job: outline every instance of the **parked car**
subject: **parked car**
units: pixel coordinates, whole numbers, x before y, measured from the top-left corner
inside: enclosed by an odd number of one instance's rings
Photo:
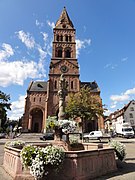
[[[98,138],[103,136],[102,132],[100,131],[92,131],[89,133],[84,135],[83,138],[85,140],[94,139],[98,139]]]
[[[103,140],[107,139],[109,142],[111,140],[111,136],[108,134],[102,134],[102,132],[100,131],[93,131],[89,133],[84,135],[83,138],[84,142],[89,142],[89,140],[94,139],[96,139],[100,141],[101,142]]]
[[[54,133],[48,132],[50,133],[45,133],[41,138],[40,136],[40,140],[44,140],[42,141],[49,140],[54,140]]]

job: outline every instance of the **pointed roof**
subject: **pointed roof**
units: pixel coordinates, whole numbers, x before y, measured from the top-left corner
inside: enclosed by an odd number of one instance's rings
[[[65,7],[64,7],[62,12],[57,22],[56,23],[55,28],[63,28],[63,25],[68,25],[71,27],[69,28],[74,28],[73,24],[69,17]]]

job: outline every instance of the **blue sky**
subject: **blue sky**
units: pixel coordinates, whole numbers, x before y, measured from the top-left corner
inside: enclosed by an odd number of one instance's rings
[[[86,1],[60,0],[0,0],[0,89],[11,96],[12,110],[9,114],[9,119],[16,119],[22,116],[24,109],[24,102],[28,86],[31,80],[48,80],[48,73],[51,56],[52,47],[51,44],[53,37],[52,29],[59,17],[64,6],[65,6],[70,17],[76,29],[76,37],[78,61],[80,66],[80,81],[96,81],[100,87],[102,100],[108,109],[107,114],[121,108],[131,100],[135,98],[135,28],[135,0],[84,0]]]

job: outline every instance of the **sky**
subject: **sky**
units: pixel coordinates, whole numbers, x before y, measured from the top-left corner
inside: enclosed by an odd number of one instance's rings
[[[10,94],[11,109],[8,113],[9,119],[13,120],[17,119],[23,115],[24,111],[25,98],[27,93],[27,89],[31,81],[41,80],[46,81],[48,80],[48,71],[52,52],[53,28],[61,13],[64,6],[65,6],[69,16],[73,23],[76,30],[76,43],[77,57],[80,68],[80,80],[84,82],[89,82],[96,81],[101,91],[102,104],[108,109],[105,113],[107,115],[121,108],[131,100],[135,99],[135,0],[86,0],[82,1],[76,0],[14,0],[0,0],[0,90],[7,94]]]

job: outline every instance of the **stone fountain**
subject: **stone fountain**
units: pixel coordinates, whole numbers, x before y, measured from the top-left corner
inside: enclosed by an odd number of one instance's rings
[[[61,138],[60,138],[48,143],[62,147],[65,149],[66,156],[63,164],[58,176],[56,174],[56,176],[52,174],[51,179],[52,180],[69,180],[73,179],[80,180],[89,180],[113,172],[117,170],[116,165],[114,150],[114,149],[109,147],[107,144],[103,144],[102,148],[99,148],[98,144],[94,143],[82,143],[84,148],[84,150],[82,150],[72,151],[67,148],[67,142],[62,141]],[[35,178],[30,175],[29,171],[25,171],[22,166],[20,158],[20,154],[21,150],[16,148],[6,147],[5,146],[4,160],[3,165],[5,170],[12,176],[14,180],[35,180],[33,179]],[[65,118],[65,98],[67,95],[67,84],[63,75],[63,73],[60,77],[59,86],[58,97],[59,95],[59,107],[58,120],[64,120]],[[43,144],[39,143],[37,145],[42,147],[47,145],[48,142]]]

